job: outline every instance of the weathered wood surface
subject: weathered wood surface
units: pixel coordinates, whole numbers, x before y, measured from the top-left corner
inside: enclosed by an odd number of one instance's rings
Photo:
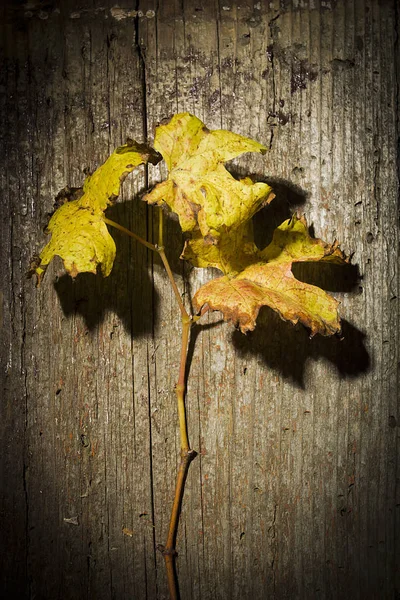
[[[395,1],[274,0],[255,2],[147,1],[134,10],[131,3],[67,2],[8,3],[2,14],[1,96],[2,310],[1,492],[2,598],[50,599],[166,599],[163,559],[155,547],[165,539],[179,450],[173,389],[178,365],[179,321],[175,303],[160,263],[144,249],[115,233],[119,256],[109,280],[83,275],[73,285],[59,263],[51,267],[40,292],[25,277],[30,258],[44,243],[43,229],[57,192],[66,185],[80,186],[86,169],[93,170],[128,136],[141,141],[153,135],[155,123],[177,111],[192,111],[211,128],[229,128],[270,145],[268,157],[246,157],[233,167],[274,181],[278,199],[255,222],[259,244],[266,243],[274,227],[300,206],[319,237],[338,240],[360,269],[361,282],[351,273],[303,271],[300,275],[322,283],[341,300],[345,339],[308,339],[307,332],[284,323],[269,311],[261,312],[258,330],[246,337],[214,318],[195,332],[187,402],[192,445],[199,453],[189,473],[178,540],[178,562],[182,599],[398,598],[399,592],[399,423],[397,380],[398,361],[397,94],[398,50]],[[151,239],[156,218],[138,198],[148,182],[155,183],[164,172],[154,167],[126,180],[122,198],[110,217]],[[174,221],[168,222],[169,255],[186,300],[211,274],[182,265],[178,258],[182,238]]]

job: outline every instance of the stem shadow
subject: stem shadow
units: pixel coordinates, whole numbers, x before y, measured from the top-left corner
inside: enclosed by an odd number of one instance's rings
[[[214,322],[201,324],[202,323],[197,323],[192,326],[191,331],[188,347],[186,368],[185,375],[185,381],[187,381],[190,373],[190,370],[197,340],[201,332],[209,330],[223,323],[223,319],[221,319]]]

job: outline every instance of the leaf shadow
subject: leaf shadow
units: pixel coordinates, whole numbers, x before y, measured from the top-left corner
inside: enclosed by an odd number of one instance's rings
[[[278,315],[265,306],[260,312],[257,322],[257,327],[254,331],[244,335],[236,329],[232,335],[232,342],[241,357],[254,356],[263,361],[267,367],[280,373],[285,379],[290,380],[300,388],[305,389],[305,380],[304,376],[306,363],[309,359],[317,360],[323,358],[331,362],[337,369],[342,378],[354,378],[368,371],[371,363],[370,357],[365,345],[366,334],[362,332],[346,320],[342,320],[342,336],[327,337],[317,336],[310,338],[306,329],[300,325],[292,326],[280,319]]]
[[[371,361],[364,342],[366,335],[347,321],[342,320],[342,336],[328,337],[316,336],[310,340],[308,331],[300,324],[294,327],[280,318],[278,314],[268,307],[263,307],[258,316],[256,330],[245,335],[236,329],[232,335],[232,341],[239,354],[243,356],[253,355],[259,358],[269,367],[280,373],[286,379],[291,380],[301,388],[305,387],[304,375],[306,362],[310,359],[324,358],[334,364],[342,377],[356,377],[369,370]],[[290,181],[279,178],[266,177],[258,173],[249,175],[253,180],[269,183],[277,197],[253,217],[253,227],[255,243],[260,248],[264,248],[271,242],[275,229],[290,217],[306,203],[309,193]],[[292,272],[297,279],[331,292],[361,293],[359,265],[338,265],[326,262],[293,263]],[[234,177],[239,178],[246,174],[231,164],[229,170]],[[312,223],[310,229],[313,236]]]
[[[272,240],[274,230],[286,220],[292,217],[293,213],[299,210],[306,202],[309,196],[309,192],[290,181],[279,177],[268,177],[261,173],[248,173],[235,165],[229,164],[227,167],[232,176],[238,179],[248,176],[254,181],[265,183],[271,186],[275,196],[271,203],[266,206],[255,214],[252,219],[253,227],[254,240],[258,248],[262,249],[266,247]]]
[[[151,269],[152,253],[129,237],[110,227],[109,230],[117,245],[117,254],[111,274],[105,278],[99,274],[81,273],[73,280],[67,273],[58,278],[54,284],[64,314],[68,317],[78,314],[82,316],[89,331],[93,330],[103,321],[106,314],[110,312],[116,314],[127,332],[133,337],[144,336],[153,331],[154,323],[157,319],[159,299],[151,278]],[[107,212],[107,217],[132,230],[132,202],[123,202],[110,207]],[[142,225],[146,222],[146,213],[147,207],[143,204],[139,209],[142,213],[139,219]]]

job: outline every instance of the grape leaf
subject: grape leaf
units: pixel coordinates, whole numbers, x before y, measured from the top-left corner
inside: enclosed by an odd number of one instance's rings
[[[209,131],[199,119],[188,113],[181,113],[173,116],[168,122],[158,126],[156,130],[154,146],[165,159],[169,172],[168,178],[143,197],[149,204],[166,205],[178,215],[182,231],[187,232],[199,230],[202,237],[216,244],[222,234],[239,228],[251,218],[258,210],[272,199],[271,187],[264,183],[254,183],[248,178],[237,181],[226,169],[224,163],[246,152],[258,152],[265,153],[266,148],[257,142],[229,131],[221,130]]]
[[[212,310],[222,311],[225,320],[230,321],[239,326],[242,332],[254,329],[260,308],[265,305],[277,311],[282,318],[295,324],[299,322],[310,328],[312,334],[330,335],[340,332],[340,321],[337,309],[339,302],[318,287],[296,280],[291,270],[293,262],[326,261],[342,264],[349,261],[335,243],[330,245],[309,235],[305,218],[294,216],[275,230],[272,242],[262,252],[253,247],[253,252],[246,253],[242,261],[247,263],[244,269],[233,276],[229,276],[231,256],[229,252],[225,261],[213,264],[229,274],[206,283],[198,290],[193,299],[194,308],[199,312],[205,304]],[[197,247],[197,262],[202,255],[208,263],[208,257],[203,243],[203,253]],[[224,254],[223,247],[219,247],[220,254]],[[236,256],[234,260],[236,265],[240,259]]]
[[[39,286],[49,262],[57,255],[63,259],[65,269],[73,277],[82,272],[96,273],[99,264],[104,277],[108,276],[111,271],[115,257],[116,250],[114,241],[110,234],[104,221],[104,210],[118,198],[121,182],[138,165],[149,162],[156,164],[161,158],[157,152],[145,145],[129,140],[126,144],[116,149],[106,161],[91,175],[86,178],[82,188],[74,189],[74,200],[69,200],[68,194],[61,195],[61,204],[51,217],[46,231],[52,234],[51,239],[41,252],[33,270]]]
[[[254,262],[254,257],[258,250],[253,241],[252,221],[243,224],[237,229],[233,231],[225,233],[221,233],[217,243],[214,243],[207,238],[203,238],[199,231],[191,233],[190,239],[186,240],[183,252],[180,258],[190,261],[193,266],[205,268],[206,267],[212,267],[217,268],[227,275],[231,276],[235,275]]]

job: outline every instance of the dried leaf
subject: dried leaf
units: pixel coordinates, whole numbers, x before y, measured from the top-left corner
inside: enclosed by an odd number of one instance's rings
[[[246,152],[265,152],[266,148],[257,142],[226,130],[209,131],[199,119],[188,113],[175,115],[165,124],[159,126],[156,131],[154,146],[161,153],[167,164],[169,171],[168,179],[158,185],[143,198],[150,204],[166,205],[178,215],[183,232],[199,230],[202,237],[215,244],[222,234],[238,228],[245,223],[264,205],[272,199],[270,186],[264,183],[254,183],[248,178],[238,181],[225,169],[224,163]]]
[[[147,146],[128,140],[127,144],[117,148],[107,161],[85,180],[82,190],[76,188],[73,192],[75,200],[69,201],[67,197],[61,198],[61,204],[51,218],[46,231],[52,234],[51,239],[40,254],[39,262],[34,269],[39,284],[50,261],[57,255],[62,258],[67,272],[73,277],[82,272],[89,272],[96,273],[99,264],[104,277],[108,276],[112,268],[116,251],[115,244],[104,222],[104,211],[118,197],[121,183],[128,173],[140,164],[148,162],[156,163],[160,158],[156,152]]]
[[[101,265],[102,276],[108,276],[112,268],[116,251],[114,240],[109,233],[106,224],[104,223],[102,211],[83,207],[80,199],[63,205],[55,212],[48,225],[48,232],[53,234],[51,240],[42,251],[40,255],[41,262],[36,271],[39,276],[43,274],[47,266],[56,254],[63,259],[66,271],[73,277],[82,272],[97,273],[97,266]]]
[[[221,233],[220,237],[217,243],[213,243],[209,238],[203,238],[200,232],[194,232],[189,240],[186,241],[184,249],[182,253],[181,258],[188,260],[196,267],[212,267],[220,269],[223,273],[232,276],[242,271],[245,267],[254,262],[254,257],[258,250],[253,241],[252,228],[252,224],[250,220],[249,222],[243,224],[236,230],[226,233]]]
[[[212,310],[222,311],[225,320],[230,321],[239,326],[242,332],[254,329],[260,308],[265,305],[270,307],[279,313],[282,318],[295,324],[299,322],[310,328],[312,334],[331,335],[340,331],[340,321],[337,308],[339,303],[331,296],[317,287],[296,280],[291,270],[293,262],[330,261],[340,264],[348,261],[336,244],[331,245],[310,237],[305,219],[294,216],[276,229],[271,244],[262,251],[255,250],[252,257],[248,254],[245,259],[250,262],[241,272],[232,277],[227,275],[211,281],[200,288],[193,298],[194,308],[199,312],[205,304]]]

